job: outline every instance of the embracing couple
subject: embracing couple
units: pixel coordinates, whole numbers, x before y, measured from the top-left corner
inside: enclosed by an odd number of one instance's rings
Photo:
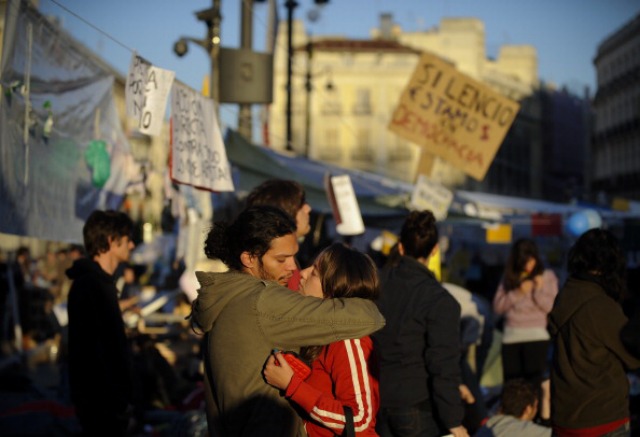
[[[210,436],[268,436],[341,435],[350,421],[359,435],[375,435],[375,417],[379,403],[376,370],[373,358],[373,348],[369,335],[383,327],[385,322],[373,301],[379,292],[376,266],[366,255],[340,244],[333,244],[319,254],[312,266],[300,272],[299,293],[284,287],[298,268],[295,259],[298,248],[295,220],[279,208],[253,205],[245,210],[230,224],[216,223],[207,236],[205,251],[208,257],[222,260],[229,268],[229,272],[219,273],[196,272],[201,286],[194,302],[191,320],[194,328],[205,334],[204,349],[206,405]],[[302,355],[313,367],[309,377],[298,376],[280,353],[273,350],[291,351]],[[345,406],[351,408],[352,420],[345,416]]]

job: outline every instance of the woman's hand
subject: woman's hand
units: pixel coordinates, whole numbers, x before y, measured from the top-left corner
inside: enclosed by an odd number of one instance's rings
[[[290,366],[280,352],[274,352],[268,359],[264,369],[263,374],[267,383],[282,390],[286,390],[291,380],[294,373]]]
[[[543,278],[541,274],[539,275],[538,275],[533,278],[534,284],[534,289],[539,289],[542,287],[543,283]]]
[[[530,279],[526,279],[520,284],[519,288],[519,292],[525,295],[527,295],[533,292],[535,285],[534,280]]]

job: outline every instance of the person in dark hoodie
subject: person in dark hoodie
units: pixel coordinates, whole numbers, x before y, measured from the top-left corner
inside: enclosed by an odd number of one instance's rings
[[[640,360],[629,353],[623,344],[620,335],[627,322],[620,303],[625,291],[625,256],[614,235],[604,229],[592,229],[583,234],[569,251],[568,262],[569,278],[558,295],[549,317],[549,328],[554,346],[551,374],[551,418],[554,434],[560,437],[569,436],[630,436],[629,383],[626,374],[628,370],[640,367]]]
[[[460,341],[459,330],[461,309],[454,297],[442,286],[428,267],[429,260],[437,249],[438,231],[433,213],[428,211],[412,211],[403,223],[397,248],[398,256],[391,258],[381,273],[381,293],[378,303],[387,325],[373,336],[375,347],[380,357],[380,393],[381,405],[377,419],[376,431],[383,437],[403,437],[414,436],[435,437],[449,433],[456,437],[468,437],[468,432],[462,424],[464,410],[461,395]]]
[[[130,403],[132,396],[131,355],[125,332],[124,324],[118,302],[118,294],[113,275],[118,264],[127,261],[134,246],[130,236],[134,225],[126,214],[110,210],[105,211],[95,210],[88,218],[83,228],[83,234],[87,257],[76,260],[66,273],[73,282],[70,289],[68,299],[69,335],[69,378],[71,399],[85,436],[121,436],[126,434],[129,421]]]

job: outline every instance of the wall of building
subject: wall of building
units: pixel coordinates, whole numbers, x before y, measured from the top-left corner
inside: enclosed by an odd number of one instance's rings
[[[420,151],[417,146],[401,139],[387,130],[387,126],[401,93],[414,70],[420,51],[428,51],[436,54],[455,64],[460,71],[486,83],[506,96],[519,100],[531,95],[538,84],[536,50],[530,46],[504,46],[497,61],[486,57],[484,22],[474,18],[444,18],[438,27],[421,32],[403,32],[399,25],[390,24],[388,15],[382,17],[380,27],[371,31],[371,40],[350,40],[343,37],[341,48],[314,50],[311,66],[313,90],[311,94],[309,122],[306,115],[307,95],[305,88],[305,76],[308,67],[307,52],[301,48],[309,41],[302,21],[294,21],[293,46],[300,48],[295,52],[292,83],[293,97],[292,125],[294,150],[313,158],[347,167],[371,171],[410,182],[415,180]],[[286,22],[279,29],[274,63],[274,99],[270,113],[269,144],[276,149],[284,149],[286,141]],[[437,173],[442,182],[453,187],[462,185],[466,179],[462,172],[439,160]],[[328,40],[340,42],[339,38],[313,35],[314,45],[323,46]],[[377,41],[397,43],[395,49],[392,45],[376,50],[371,50]],[[307,122],[309,126],[309,145],[305,142]],[[326,83],[331,83],[331,89],[327,89]]]
[[[594,62],[596,69],[598,88],[594,102],[595,122],[592,150],[592,181],[591,188],[594,193],[600,193],[600,200],[608,201],[617,196],[632,199],[640,199],[640,14],[602,42],[598,49]]]

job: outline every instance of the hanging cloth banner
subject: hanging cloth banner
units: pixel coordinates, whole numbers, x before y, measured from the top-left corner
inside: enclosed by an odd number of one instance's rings
[[[214,101],[202,95],[183,84],[175,82],[172,89],[171,166],[171,178],[176,182],[212,191],[222,192],[234,190],[230,167],[219,126],[214,111]]]
[[[3,91],[0,97],[0,232],[54,241],[81,242],[83,223],[94,209],[118,209],[121,205],[131,174],[127,165],[131,157],[129,144],[123,132],[113,95],[115,71],[111,70],[97,57],[44,17],[26,1],[10,0],[7,4],[0,82]]]
[[[137,120],[137,127],[141,133],[152,135],[158,135],[162,129],[169,93],[175,77],[175,72],[156,67],[135,53],[133,53],[126,82],[125,97],[127,115]]]

